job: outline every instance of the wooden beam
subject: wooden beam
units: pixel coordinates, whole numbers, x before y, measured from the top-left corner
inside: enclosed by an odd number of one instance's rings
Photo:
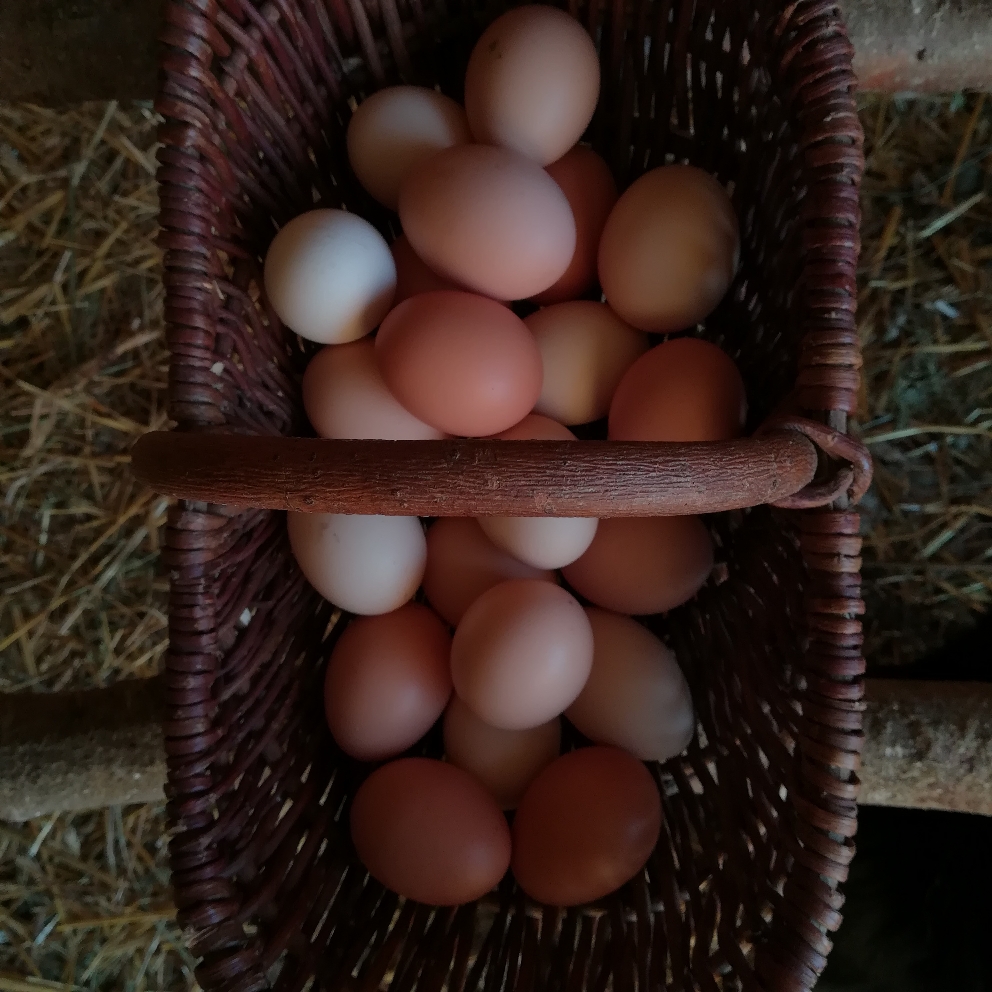
[[[160,678],[119,683],[106,689],[74,693],[0,695],[0,819],[20,821],[40,815],[130,803],[163,801],[166,769],[160,720],[163,689]],[[992,815],[992,684],[868,679],[867,683],[861,803],[961,811]]]
[[[0,99],[9,102],[33,102],[54,107],[89,100],[151,100],[156,92],[157,36],[165,0],[0,0]],[[840,0],[855,49],[855,68],[862,88],[889,91],[955,91],[966,88],[992,89],[992,2],[984,0]]]

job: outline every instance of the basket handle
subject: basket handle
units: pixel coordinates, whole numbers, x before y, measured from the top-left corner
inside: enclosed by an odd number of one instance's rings
[[[337,440],[207,433],[153,432],[141,437],[132,450],[132,468],[139,481],[167,496],[243,507],[314,512],[434,516],[570,516],[625,517],[708,513],[785,501],[810,487],[818,466],[818,449],[807,434],[791,426],[736,441],[688,443],[455,440],[429,441]]]

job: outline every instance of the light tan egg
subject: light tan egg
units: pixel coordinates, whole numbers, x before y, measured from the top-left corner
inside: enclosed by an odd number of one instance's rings
[[[647,336],[626,324],[604,303],[592,301],[575,301],[550,305],[528,316],[524,322],[532,333],[541,353],[544,374],[541,394],[534,410],[562,424],[575,425],[589,423],[607,415],[616,389],[628,368],[649,348]]]
[[[558,718],[532,728],[520,730],[506,730],[493,727],[483,721],[455,695],[445,711],[443,729],[446,757],[449,762],[473,775],[487,790],[503,809],[513,809],[534,777],[560,754],[561,723]]]
[[[681,164],[654,168],[637,179],[621,196],[608,217],[599,245],[598,264],[599,281],[609,305],[627,322],[643,331],[667,333],[688,329],[710,314],[730,287],[740,255],[738,221],[729,197],[717,180],[698,168]]]
[[[656,636],[630,617],[597,608],[586,608],[594,636],[594,659],[590,676],[580,695],[566,711],[566,715],[581,733],[596,743],[617,746],[644,761],[665,761],[682,751],[691,741],[695,731],[694,713],[689,687],[672,651]]]
[[[390,209],[396,209],[400,184],[409,171],[427,158],[446,148],[470,142],[471,138],[464,110],[454,100],[432,89],[409,85],[400,85],[379,90],[367,98],[358,106],[349,123],[346,137],[349,162],[362,185],[375,199]]]
[[[530,566],[540,569],[556,569],[570,563],[584,553],[593,540],[598,523],[597,518],[581,517],[509,517],[489,516],[478,518],[481,528],[494,544]],[[566,428],[544,416],[531,414],[518,424],[498,436],[503,440],[576,440],[575,436]]]

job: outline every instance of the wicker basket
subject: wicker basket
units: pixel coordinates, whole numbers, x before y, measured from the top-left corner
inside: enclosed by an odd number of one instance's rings
[[[404,903],[368,878],[354,856],[344,813],[364,770],[337,753],[323,723],[320,687],[323,663],[343,624],[303,580],[289,552],[282,513],[186,499],[172,510],[165,557],[172,572],[167,724],[172,867],[179,918],[205,990],[307,989],[488,990],[810,989],[825,963],[854,846],[862,676],[858,517],[847,509],[867,484],[867,460],[843,431],[858,391],[859,350],[854,326],[861,136],[852,94],[851,49],[835,4],[826,0],[614,0],[613,5],[572,6],[597,41],[603,60],[603,96],[588,135],[624,185],[653,164],[686,159],[731,182],[742,229],[742,264],[733,288],[704,331],[737,359],[749,390],[753,428],[778,409],[777,425],[813,439],[820,457],[818,479],[781,504],[709,517],[724,568],[693,602],[652,624],[675,646],[697,703],[700,734],[684,756],[655,769],[665,815],[661,840],[644,873],[600,905],[565,911],[529,904],[508,878],[490,899],[452,911]],[[183,433],[306,434],[298,386],[306,354],[260,298],[260,261],[278,225],[313,205],[349,206],[388,232],[398,223],[358,188],[347,167],[343,132],[355,99],[396,80],[435,85],[457,98],[471,44],[502,6],[435,0],[188,0],[167,3],[159,110],[165,116],[159,156],[172,414]],[[714,496],[706,506],[746,504],[731,456],[692,446],[695,487]],[[592,500],[586,510],[625,515],[623,465],[607,506]],[[541,468],[507,445],[497,459],[514,461],[523,484]],[[761,440],[731,444],[737,466],[747,465]],[[419,483],[443,494],[449,482],[437,469]],[[590,442],[590,459],[605,473],[604,447]]]

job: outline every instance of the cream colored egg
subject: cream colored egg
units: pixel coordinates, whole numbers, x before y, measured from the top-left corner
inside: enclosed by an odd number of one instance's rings
[[[311,359],[303,378],[303,402],[310,422],[320,437],[344,439],[427,440],[444,438],[444,434],[417,418],[403,407],[388,390],[379,372],[375,356],[375,344],[371,338],[342,345],[327,346]]]
[[[590,676],[579,696],[565,713],[579,731],[596,743],[614,745],[645,761],[665,761],[684,750],[694,736],[695,722],[689,687],[672,651],[656,636],[630,617],[596,608],[586,608],[593,632],[594,658]]]
[[[444,714],[443,730],[446,758],[452,764],[468,772],[486,788],[503,809],[514,809],[527,787],[540,771],[558,756],[560,751],[561,723],[557,717],[546,723],[523,730],[506,730],[490,726],[482,720],[458,697],[453,696]]]
[[[478,517],[481,528],[495,545],[536,569],[556,569],[572,563],[588,549],[596,534],[598,523],[597,518],[581,517],[493,517]],[[531,414],[514,427],[497,436],[504,440],[577,440],[568,429],[544,416]]]
[[[305,577],[324,598],[345,611],[365,615],[379,615],[397,609],[413,597],[422,579],[426,562],[426,540],[418,517],[303,513],[290,512],[287,516],[288,533],[292,551]]]
[[[347,147],[350,164],[361,184],[375,199],[390,209],[396,209],[400,183],[410,169],[440,150],[472,141],[465,112],[455,101],[432,89],[417,86],[403,85],[379,90],[361,103],[350,120],[347,132]]]
[[[544,373],[542,391],[535,410],[563,424],[572,425],[588,423],[607,416],[613,396],[624,374],[637,358],[648,349],[648,337],[624,322],[603,302],[580,300],[545,307],[526,318],[525,323],[533,334],[541,354]]]
[[[264,286],[270,303],[282,322],[293,331],[306,339],[323,344],[338,344],[356,340],[370,333],[389,311],[396,289],[396,268],[387,243],[375,228],[362,218],[342,210],[320,209],[305,213],[293,219],[280,230],[269,248],[264,267]]]

